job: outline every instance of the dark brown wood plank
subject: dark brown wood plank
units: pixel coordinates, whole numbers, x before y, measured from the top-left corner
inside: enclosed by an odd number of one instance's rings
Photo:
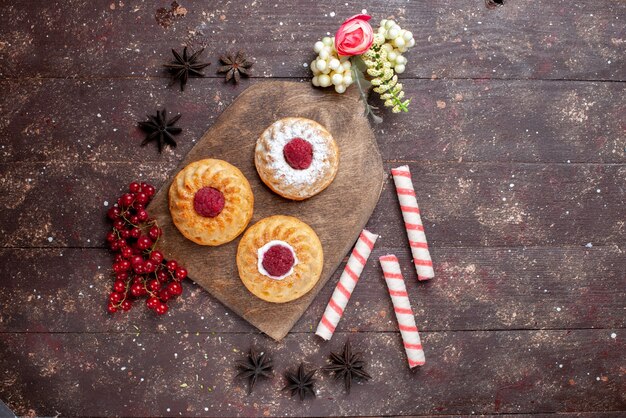
[[[574,246],[623,244],[626,234],[624,219],[626,165],[585,164],[409,163],[412,173],[429,241],[433,246],[547,246],[570,245]],[[18,163],[0,164],[0,201],[6,209],[0,223],[0,245],[4,247],[86,247],[101,246],[108,224],[104,214],[128,183],[134,179],[147,180],[159,188],[177,165],[169,163],[51,163]],[[367,226],[383,236],[379,244],[386,247],[403,247],[407,241],[393,185],[386,181],[377,207]],[[402,163],[385,163],[386,173]]]
[[[626,108],[623,103],[626,75],[626,2],[514,0],[489,11],[482,0],[312,2],[305,0],[181,1],[185,14],[161,26],[155,17],[158,8],[170,6],[171,0],[142,3],[116,0],[19,1],[0,7],[0,200],[3,210],[0,224],[0,397],[20,415],[237,416],[374,415],[452,416],[456,415],[626,417],[626,349],[624,345],[626,285],[624,210]],[[156,318],[142,307],[111,318],[104,310],[111,256],[102,247],[105,208],[133,178],[146,179],[160,186],[215,119],[248,85],[279,77],[308,81],[313,42],[365,7],[377,19],[392,16],[414,31],[417,41],[402,83],[413,101],[410,115],[385,114],[385,124],[374,127],[388,169],[410,162],[436,268],[436,280],[417,284],[410,262],[392,182],[388,181],[368,228],[383,234],[332,342],[324,344],[312,334],[339,275],[337,271],[284,342],[277,344],[260,334],[194,284],[187,281],[184,295],[165,317]],[[249,398],[232,365],[253,342],[273,351],[278,375],[302,359],[317,367],[348,338],[365,352],[374,381],[356,386],[348,398],[328,376],[320,376],[318,399],[303,404],[280,393],[282,378],[261,384]],[[427,366],[410,373],[375,257],[392,251],[400,257],[426,350]],[[162,105],[183,115],[179,148],[162,154],[137,146],[142,138],[135,122]],[[207,47],[208,79],[193,79],[184,93],[168,85],[161,65],[170,59],[170,47]],[[256,60],[254,78],[236,87],[227,85],[214,73],[219,53],[242,47]]]
[[[622,411],[626,410],[624,366],[626,349],[621,329],[613,339],[609,330],[579,330],[571,331],[444,332],[423,333],[427,364],[414,372],[409,371],[398,333],[339,333],[331,343],[322,343],[311,334],[290,335],[281,343],[272,343],[266,338],[251,334],[223,335],[181,333],[177,334],[3,334],[0,343],[1,397],[20,415],[33,408],[37,415],[100,415],[149,416],[210,415],[221,416],[282,415],[293,416],[348,415],[384,415]],[[340,347],[347,337],[365,354],[373,381],[355,385],[349,397],[343,393],[338,382],[319,371],[316,399],[301,403],[280,391],[284,384],[281,375],[285,369],[296,366],[301,359],[312,367],[322,367],[329,352]],[[235,379],[234,363],[251,344],[266,348],[275,358],[276,378],[259,383],[252,396],[247,396],[245,386]]]
[[[381,112],[385,119],[383,125],[373,125],[384,158],[417,161],[451,161],[574,162],[626,163],[623,135],[626,126],[626,107],[621,99],[626,95],[626,84],[585,82],[469,80],[408,80],[404,83],[407,96],[413,98],[410,114],[395,115],[390,112]],[[0,82],[5,94],[0,97],[0,161],[165,161],[177,164],[221,113],[250,83],[224,88],[222,81],[214,79],[194,80],[183,93],[166,87],[164,80],[116,80],[31,80],[20,82]],[[162,106],[183,116],[179,124],[185,131],[179,136],[177,149],[159,154],[154,146],[140,147],[143,136],[136,123]]]
[[[626,165],[566,164],[555,165],[527,164],[465,164],[409,163],[429,242],[435,246],[541,246],[601,244],[606,245],[621,243],[626,232],[623,217],[626,196],[622,186],[626,177]],[[378,208],[370,220],[370,226],[384,234],[383,245],[394,246],[408,245],[393,185],[390,180],[383,190]],[[386,163],[387,172],[401,163]],[[596,236],[602,230],[602,237]]]
[[[509,414],[487,415],[485,416],[492,417],[499,417],[503,418],[506,417],[513,418],[511,417],[520,418],[524,417],[543,418],[551,418],[562,417],[567,418],[571,417],[586,418],[597,418],[620,417],[624,415],[624,411],[613,411],[611,412],[568,412],[564,413],[560,412],[550,413],[526,414]],[[443,416],[436,416],[440,418]]]
[[[624,411],[601,412],[561,412],[549,413],[527,414],[509,414],[487,415],[484,416],[491,417],[499,417],[503,418],[506,417],[513,418],[511,417],[520,418],[524,417],[543,418],[549,418],[562,417],[567,418],[571,417],[586,418],[597,418],[620,417],[624,416]],[[437,415],[437,417],[441,418],[442,416]]]
[[[409,114],[396,114],[383,112],[384,122],[376,128],[384,159],[404,159],[414,161],[491,161],[571,163],[575,162],[624,163],[626,159],[623,137],[626,126],[626,107],[619,98],[626,94],[626,83],[592,83],[586,82],[463,80],[446,81],[407,80],[403,83],[407,96],[412,98]]]
[[[207,0],[181,3],[186,13],[164,28],[156,19],[157,9],[170,7],[170,0],[142,3],[115,0],[46,2],[28,0],[5,5],[0,16],[1,22],[0,76],[5,77],[137,77],[162,76],[162,64],[170,59],[169,48],[187,44],[196,48],[205,46],[213,65],[205,72],[213,77],[218,57],[225,49],[244,48],[256,59],[255,74],[264,77],[309,77],[309,70],[302,65],[314,59],[312,47],[316,40],[337,29],[344,19],[366,9],[376,24],[383,18],[394,17],[415,34],[416,46],[409,53],[407,77],[585,79],[626,80],[626,42],[622,23],[626,16],[626,4],[618,2],[551,0],[517,0],[492,10],[486,8],[483,1],[465,0],[446,0],[415,2],[400,0],[350,2],[346,5],[328,0],[313,2],[307,0],[287,1],[248,0],[225,5]]]
[[[437,277],[433,281],[418,283],[410,263],[410,254],[406,248],[386,248],[376,247],[339,325],[338,331],[384,332],[398,330],[377,260],[382,254],[393,253],[399,256],[418,324],[424,331],[519,329],[626,328],[623,303],[626,298],[626,261],[623,249],[616,247],[572,248],[435,248],[433,252]],[[143,306],[143,299],[128,313],[109,315],[105,309],[112,282],[110,267],[111,258],[106,250],[96,249],[0,249],[0,276],[5,278],[0,293],[0,332],[133,332],[138,331],[171,333],[176,331],[229,333],[250,332],[254,329],[198,286],[188,281],[184,286],[184,295],[175,302],[166,316],[158,319]],[[315,330],[344,265],[341,265],[292,331],[298,333]]]

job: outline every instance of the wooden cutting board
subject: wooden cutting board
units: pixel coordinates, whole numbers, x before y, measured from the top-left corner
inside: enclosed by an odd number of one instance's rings
[[[239,315],[275,340],[282,339],[302,315],[352,247],[374,209],[379,197],[384,177],[381,157],[373,134],[363,113],[363,105],[358,99],[356,88],[342,95],[314,88],[308,83],[286,82],[263,82],[248,88],[229,106],[183,160],[177,170],[158,192],[149,207],[149,213],[157,219],[164,232],[159,245],[166,257],[178,260],[188,269],[189,277]],[[175,175],[190,162],[205,158],[222,159],[238,167],[250,182],[255,198],[254,213],[250,226],[265,217],[277,214],[294,216],[309,224],[317,233],[323,245],[324,261],[322,276],[317,284],[309,293],[297,300],[283,304],[273,304],[257,298],[246,289],[239,278],[236,263],[236,252],[240,237],[229,243],[215,248],[198,245],[184,238],[172,223],[168,207],[168,190]],[[327,189],[310,199],[299,202],[290,201],[275,194],[261,182],[254,164],[254,151],[256,140],[266,127],[278,119],[289,116],[309,118],[320,123],[328,129],[334,137],[340,150],[340,163],[336,178]]]

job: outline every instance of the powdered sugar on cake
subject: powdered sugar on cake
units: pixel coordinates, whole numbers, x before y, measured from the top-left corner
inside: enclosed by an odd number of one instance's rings
[[[287,124],[282,121],[276,121],[268,131],[270,138],[267,142],[268,148],[268,164],[271,169],[276,170],[280,179],[287,185],[304,186],[309,184],[318,178],[322,177],[330,170],[329,153],[329,146],[326,138],[319,129],[304,121],[291,121]],[[307,169],[295,169],[291,167],[285,159],[283,152],[285,145],[295,138],[299,138],[303,139],[311,144],[313,149],[313,156],[311,164]]]

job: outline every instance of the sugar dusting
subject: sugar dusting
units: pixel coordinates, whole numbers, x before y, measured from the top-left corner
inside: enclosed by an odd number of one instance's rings
[[[284,184],[304,187],[323,177],[331,168],[329,157],[329,144],[319,128],[311,126],[308,122],[299,120],[294,121],[290,120],[287,124],[280,120],[273,124],[268,131],[269,137],[267,144],[269,157],[268,160],[270,168],[276,171]],[[283,150],[285,145],[294,138],[302,138],[311,144],[313,149],[313,156],[311,164],[308,168],[301,170],[292,168],[287,162],[284,157]]]

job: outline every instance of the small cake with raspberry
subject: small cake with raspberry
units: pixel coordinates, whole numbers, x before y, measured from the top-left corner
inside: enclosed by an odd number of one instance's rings
[[[274,192],[286,198],[294,200],[304,200],[317,194],[330,185],[337,172],[339,161],[339,153],[338,148],[332,136],[323,126],[316,122],[305,118],[290,117],[277,120],[265,130],[257,141],[255,151],[255,165],[262,181]]]
[[[276,303],[285,303],[299,298],[311,290],[320,278],[324,262],[322,246],[318,236],[310,226],[294,217],[277,215],[263,219],[248,229],[240,240],[237,253],[237,264],[240,277],[247,289],[256,296],[266,301]]]
[[[177,174],[169,189],[169,207],[173,223],[184,236],[194,242],[201,245],[216,246],[232,241],[246,228],[252,216],[254,199],[249,182],[238,168],[224,161],[215,159],[206,159],[192,162]]]

